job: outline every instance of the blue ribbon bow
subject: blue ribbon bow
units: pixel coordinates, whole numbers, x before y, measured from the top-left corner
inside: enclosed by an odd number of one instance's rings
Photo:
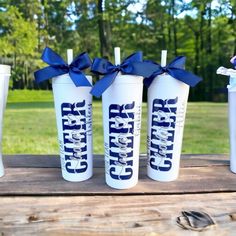
[[[142,66],[144,66],[148,72],[149,73],[145,73],[141,71],[140,72],[145,78],[144,80],[144,84],[148,87],[150,86],[156,76],[165,73],[167,73],[176,79],[185,83],[193,87],[202,80],[201,78],[183,69],[185,64],[186,58],[187,57],[181,56],[177,56],[171,63],[164,67],[163,67],[157,63],[150,61],[146,61],[142,62]],[[139,70],[140,64],[136,63],[133,65],[136,70]]]
[[[236,56],[232,57],[234,58],[231,58],[230,62],[232,63],[235,68],[236,68]]]
[[[100,97],[105,90],[114,82],[115,78],[119,72],[122,72],[123,74],[140,75],[133,67],[133,63],[139,62],[142,63],[142,52],[136,52],[128,57],[119,65],[114,65],[110,62],[108,60],[100,58],[95,58],[91,67],[91,71],[96,74],[101,75],[106,75],[98,81],[94,86],[91,91],[91,95],[92,94],[97,97]]]
[[[76,87],[81,86],[92,86],[85,76],[82,71],[83,70],[91,66],[91,61],[87,53],[82,53],[75,58],[69,66],[56,52],[55,52],[51,49],[47,47],[46,47],[43,52],[41,58],[45,63],[49,64],[49,66],[39,70],[34,73],[35,78],[37,83],[47,80],[53,77],[69,73],[70,77],[74,83]]]

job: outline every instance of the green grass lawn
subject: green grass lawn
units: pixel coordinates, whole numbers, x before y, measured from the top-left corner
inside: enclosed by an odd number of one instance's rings
[[[31,91],[19,90],[17,91],[9,91],[7,107],[4,118],[3,143],[3,154],[58,154],[56,122],[53,104],[52,92],[48,91]],[[187,111],[182,152],[183,153],[229,153],[227,116],[227,104],[223,103],[189,103]],[[103,153],[103,139],[102,116],[102,103],[96,100],[93,104],[93,127],[94,149],[94,153]],[[141,142],[141,153],[146,153],[146,139],[147,105],[143,103]]]

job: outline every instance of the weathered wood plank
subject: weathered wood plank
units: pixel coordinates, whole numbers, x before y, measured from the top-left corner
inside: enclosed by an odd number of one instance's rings
[[[210,236],[214,235],[221,236],[234,236],[236,227],[236,193],[223,193],[219,194],[203,194],[151,196],[112,196],[104,198],[103,196],[57,197],[2,197],[0,204],[0,235],[13,235],[18,236],[37,235],[44,235],[48,236],[55,235],[87,235],[85,236],[102,235],[106,236],[111,235],[119,236],[130,235],[138,236],[140,235],[155,236],[161,235],[190,236],[195,236],[199,235]],[[200,233],[182,229],[177,225],[176,220],[183,210],[191,210],[207,212],[214,220],[217,224]]]
[[[58,155],[4,155],[4,165],[9,168],[14,167],[32,167],[39,168],[37,167],[54,168],[60,168],[60,159]],[[202,155],[194,154],[185,154],[181,156],[181,167],[195,166],[206,166],[213,165],[211,166],[228,165],[229,163],[229,159],[228,155],[222,154],[206,155],[208,154]],[[104,159],[103,155],[94,155],[94,166],[98,168],[103,168],[104,164]],[[140,155],[140,167],[146,167],[146,155]]]
[[[116,190],[109,187],[105,184],[104,171],[102,168],[94,168],[94,176],[90,179],[86,181],[78,183],[73,183],[62,180],[61,173],[60,168],[6,168],[6,175],[2,178],[0,178],[0,195],[61,195],[112,195],[149,194],[165,194],[169,193],[173,194],[180,193],[200,193],[223,192],[231,192],[236,191],[236,175],[230,172],[228,166],[208,166],[204,167],[187,167],[181,168],[178,180],[166,183],[154,181],[150,179],[146,176],[146,168],[140,168],[140,176],[138,185],[132,189],[124,190]]]

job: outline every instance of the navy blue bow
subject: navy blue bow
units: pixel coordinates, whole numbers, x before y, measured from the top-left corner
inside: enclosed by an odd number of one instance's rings
[[[230,62],[232,63],[235,68],[236,68],[236,56],[232,57],[234,58],[231,58]]]
[[[144,80],[144,84],[148,87],[150,86],[156,76],[165,73],[167,73],[176,79],[185,83],[193,87],[202,80],[201,78],[183,69],[185,64],[186,58],[187,57],[181,56],[177,56],[171,63],[164,67],[163,67],[157,63],[150,61],[146,61],[142,62],[142,67],[145,67],[148,72],[148,73],[140,71],[141,75],[142,73],[145,78]],[[136,63],[132,66],[139,72],[140,63]]]
[[[102,75],[106,75],[98,81],[94,86],[91,91],[91,95],[92,94],[97,97],[100,97],[105,90],[114,82],[115,78],[119,72],[122,72],[122,74],[141,75],[142,74],[137,73],[133,66],[133,63],[138,62],[142,63],[142,52],[136,52],[128,57],[119,65],[114,65],[110,62],[108,60],[99,58],[95,58],[91,67],[91,71],[96,74]]]
[[[91,61],[87,53],[83,53],[79,55],[74,59],[70,65],[69,65],[55,52],[51,49],[47,47],[46,47],[43,52],[41,59],[48,64],[49,64],[49,66],[39,70],[34,73],[35,78],[37,83],[50,79],[50,78],[69,73],[70,77],[76,86],[92,86],[85,76],[82,71],[83,70],[91,66]]]

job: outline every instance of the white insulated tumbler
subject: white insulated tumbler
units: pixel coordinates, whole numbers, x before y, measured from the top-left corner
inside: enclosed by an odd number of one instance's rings
[[[93,164],[92,127],[92,96],[90,93],[92,81],[92,76],[84,76],[82,70],[90,67],[91,63],[90,59],[85,52],[79,55],[73,60],[73,49],[67,49],[67,63],[56,53],[50,48],[46,47],[43,52],[41,59],[49,65],[39,70],[34,73],[36,82],[39,83],[52,78],[52,84],[57,127],[60,150],[61,165],[62,175],[65,180],[73,182],[83,181],[89,179],[93,173]]]
[[[172,181],[178,178],[183,135],[185,118],[189,89],[190,86],[176,79],[165,73],[156,77],[150,86],[148,90],[148,152],[147,175],[152,179],[159,181]]]
[[[142,103],[143,81],[143,77],[139,76],[118,74],[115,80],[112,84],[102,95],[103,118],[104,136],[105,160],[105,173],[106,183],[111,187],[117,189],[127,189],[135,186],[138,182],[139,162],[140,137],[141,121]]]
[[[236,76],[234,77],[231,76],[230,79],[230,85],[228,85],[228,110],[229,128],[230,146],[230,170],[235,173],[236,173]]]
[[[56,115],[58,135],[58,139],[60,148],[60,152],[62,175],[65,180],[75,182],[83,181],[89,179],[93,173],[93,157],[92,134],[92,96],[90,93],[91,87],[76,87],[68,74],[66,74],[53,78],[52,83]],[[92,76],[85,76],[91,84],[92,84]]]
[[[234,173],[236,173],[236,102],[235,104],[236,98],[236,70],[232,69],[228,69],[224,67],[219,67],[216,72],[218,74],[224,75],[230,77],[229,81],[229,85],[227,86],[228,90],[228,121],[229,129],[230,147],[230,170]],[[235,58],[235,57],[231,59],[231,60]]]
[[[4,169],[2,157],[2,140],[3,122],[4,112],[6,107],[7,99],[8,92],[9,80],[11,73],[11,67],[8,65],[2,65],[1,63],[0,68],[0,176],[1,178],[4,174]]]

